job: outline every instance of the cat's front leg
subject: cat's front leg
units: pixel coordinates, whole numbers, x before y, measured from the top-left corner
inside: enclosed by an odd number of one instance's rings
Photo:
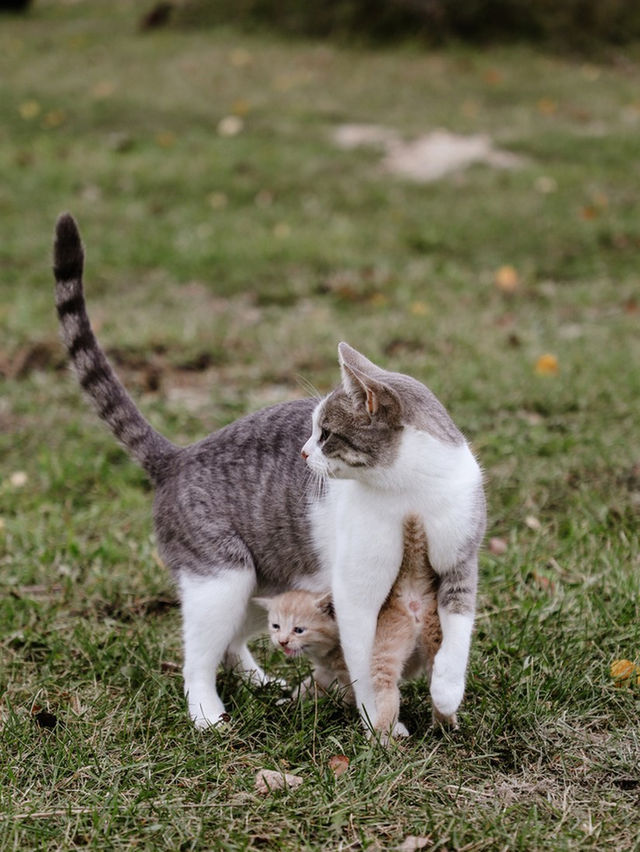
[[[436,718],[447,718],[455,724],[455,715],[464,695],[466,671],[468,662],[475,611],[475,599],[477,579],[477,562],[475,557],[442,574],[438,591],[438,613],[442,634],[442,643],[433,661],[430,690]]]
[[[375,692],[372,674],[372,662],[378,615],[398,572],[402,553],[402,542],[400,537],[395,543],[391,532],[385,542],[386,546],[379,546],[374,553],[373,548],[381,542],[378,536],[370,537],[368,542],[360,541],[355,553],[343,553],[342,558],[338,559],[334,573],[332,593],[342,649],[355,696],[356,704],[366,726],[375,728],[377,719]]]

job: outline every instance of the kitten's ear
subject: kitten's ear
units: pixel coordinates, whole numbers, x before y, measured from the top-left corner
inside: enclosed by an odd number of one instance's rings
[[[388,418],[400,420],[402,412],[402,406],[399,398],[395,391],[384,381],[385,372],[343,341],[338,347],[343,389],[357,405],[363,405],[370,416],[374,416],[382,409]]]
[[[331,593],[327,593],[316,600],[316,607],[325,615],[335,620],[335,613]]]
[[[266,597],[253,597],[252,600],[253,603],[268,611],[272,602],[272,598]]]

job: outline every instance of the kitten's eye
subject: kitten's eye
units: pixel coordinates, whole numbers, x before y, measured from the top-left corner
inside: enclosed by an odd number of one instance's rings
[[[327,428],[323,428],[321,431],[320,436],[320,440],[322,443],[326,442],[329,437],[331,433]]]
[[[275,630],[279,630],[280,629],[280,625],[276,623],[274,623],[270,626]]]
[[[294,629],[294,633],[299,634],[300,634],[304,633],[305,629],[304,627],[295,627]]]

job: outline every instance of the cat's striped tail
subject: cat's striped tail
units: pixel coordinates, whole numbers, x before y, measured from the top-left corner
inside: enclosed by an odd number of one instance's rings
[[[96,339],[90,325],[84,298],[82,281],[84,254],[82,244],[76,223],[70,214],[62,214],[57,221],[54,248],[54,271],[56,282],[55,296],[62,338],[68,352],[80,384],[92,401],[99,415],[130,454],[154,480],[160,478],[169,458],[177,452],[177,447],[153,429],[139,411],[119,380]]]

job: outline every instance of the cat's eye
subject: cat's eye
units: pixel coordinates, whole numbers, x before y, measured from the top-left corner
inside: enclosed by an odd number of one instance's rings
[[[323,428],[321,431],[320,436],[320,440],[322,443],[326,442],[329,437],[331,433],[327,428]]]
[[[304,627],[295,627],[294,629],[294,633],[299,634],[300,634],[304,633],[305,629]]]
[[[275,630],[279,630],[280,629],[280,625],[276,623],[274,623],[270,626]]]

